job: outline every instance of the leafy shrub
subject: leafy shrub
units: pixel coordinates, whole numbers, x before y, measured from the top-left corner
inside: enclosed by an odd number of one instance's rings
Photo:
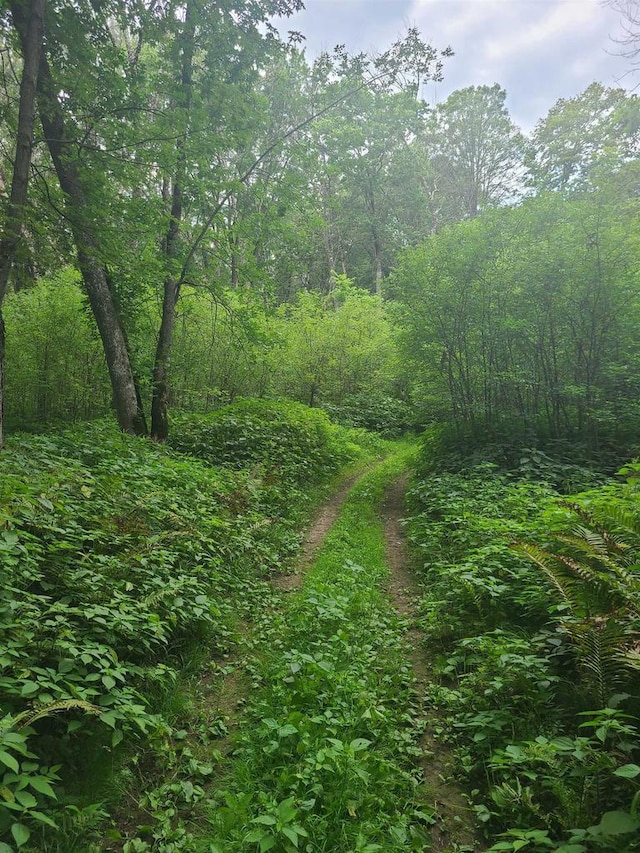
[[[154,698],[171,693],[182,663],[204,648],[223,650],[229,646],[234,626],[257,579],[278,566],[296,547],[300,536],[294,528],[304,496],[301,485],[269,483],[255,471],[215,467],[165,447],[120,434],[114,427],[100,422],[54,436],[14,436],[0,458],[0,636],[0,700],[4,714],[0,731],[0,837],[21,847],[39,822],[52,827],[62,812],[53,797],[62,790],[58,781],[83,772],[82,752],[73,746],[79,737],[112,748],[131,736],[165,738],[169,730]],[[271,467],[280,464],[288,477],[320,476],[356,450],[353,444],[332,440],[336,432],[322,413],[307,414],[302,406],[287,418],[281,409],[246,405],[240,408],[235,464],[239,468],[245,447],[247,462],[262,455],[252,439],[259,436]],[[279,513],[266,513],[264,508],[275,491],[279,496]],[[197,448],[197,418],[191,425],[190,439]],[[32,709],[50,709],[50,713],[28,716]],[[230,421],[223,418],[224,430],[234,433]],[[30,721],[15,729],[25,713]],[[260,422],[259,411],[273,415]],[[307,448],[313,461],[306,467]]]
[[[109,409],[110,389],[99,336],[90,318],[85,297],[80,287],[80,276],[70,267],[17,293],[9,293],[3,310],[7,328],[6,377],[5,395],[7,423],[14,428],[49,421],[73,421],[106,413]]]
[[[519,622],[525,619],[540,626],[546,618],[547,598],[539,592],[536,574],[510,547],[511,542],[531,529],[531,518],[536,515],[540,504],[552,494],[547,487],[525,482],[513,482],[497,472],[494,465],[482,465],[469,470],[464,474],[443,473],[416,480],[408,492],[408,535],[423,564],[423,571],[431,592],[423,604],[424,624],[431,642],[442,645],[470,635],[474,629],[488,630],[500,627],[512,620]]]
[[[476,814],[493,835],[504,830],[493,850],[563,849],[561,838],[569,835],[566,853],[584,853],[593,849],[632,850],[623,838],[638,827],[637,757],[639,596],[640,528],[637,499],[637,464],[627,466],[628,484],[613,483],[561,500],[550,486],[530,481],[531,470],[520,471],[527,479],[513,479],[487,463],[452,474],[422,468],[410,493],[409,535],[422,558],[428,590],[422,603],[423,623],[430,643],[443,651],[436,666],[440,681],[431,691],[474,792]],[[536,451],[521,459],[522,465],[546,468],[548,482],[570,470]]]
[[[175,418],[170,442],[173,447],[218,466],[233,468],[252,468],[264,475],[274,476],[280,480],[298,483],[319,482],[336,472],[340,466],[357,455],[358,450],[330,420],[322,410],[309,408],[300,403],[247,399],[205,415],[182,415]]]
[[[361,393],[347,398],[339,404],[322,406],[332,418],[339,423],[350,426],[363,428],[379,433],[388,438],[397,438],[415,428],[415,414],[409,404],[401,400],[388,396],[371,393]]]
[[[421,435],[421,448],[417,467],[421,478],[430,473],[448,472],[465,475],[468,471],[482,465],[491,464],[498,470],[530,481],[544,484],[564,494],[604,485],[626,458],[624,451],[610,454],[603,449],[598,453],[596,469],[593,455],[584,444],[562,440],[544,440],[529,432],[519,433],[514,427],[509,436],[494,437],[490,434],[480,437],[457,432],[449,425],[442,424],[428,426]]]

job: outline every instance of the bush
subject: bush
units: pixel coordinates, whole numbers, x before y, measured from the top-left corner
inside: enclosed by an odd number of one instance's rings
[[[168,727],[152,697],[171,694],[183,663],[207,651],[227,650],[238,617],[251,608],[259,578],[280,566],[299,544],[298,521],[306,504],[303,486],[332,470],[355,449],[322,414],[302,407],[246,402],[208,419],[184,418],[183,446],[209,460],[224,452],[228,467],[216,467],[168,448],[119,433],[113,425],[98,422],[54,436],[14,436],[0,456],[0,634],[3,648],[0,654],[0,782],[0,839],[25,840],[38,825],[53,827],[52,816],[62,813],[54,798],[59,782],[81,774],[92,743],[113,747],[131,734],[166,734]],[[290,478],[278,484],[268,480],[275,470]],[[231,465],[260,467],[266,470],[230,470]],[[81,752],[77,747],[78,736],[86,742]]]
[[[361,394],[346,398],[341,404],[331,405],[327,404],[323,407],[331,417],[339,423],[349,426],[363,428],[379,433],[388,438],[396,438],[416,428],[415,415],[410,405],[405,402],[389,396],[370,394]]]
[[[257,399],[247,399],[205,415],[180,415],[174,419],[170,443],[174,448],[202,459],[214,465],[237,469],[252,468],[264,476],[298,484],[319,482],[335,473],[344,464],[358,455],[358,449],[341,430],[331,423],[325,412],[292,402],[279,402]]]
[[[86,298],[81,290],[79,274],[72,269],[66,269],[49,278],[43,279],[32,287],[8,295],[4,309],[7,330],[6,383],[5,393],[7,424],[13,428],[51,421],[75,421],[104,414],[109,410],[111,396],[108,375],[98,333],[90,318]]]

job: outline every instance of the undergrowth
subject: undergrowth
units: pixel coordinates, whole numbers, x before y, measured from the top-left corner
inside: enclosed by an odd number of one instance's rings
[[[382,530],[377,512],[384,486],[407,463],[398,455],[364,478],[352,491],[339,518],[326,539],[320,555],[305,577],[304,589],[264,622],[262,646],[270,650],[260,658],[253,676],[254,690],[247,709],[247,718],[235,747],[233,772],[220,785],[210,812],[212,842],[205,848],[209,853],[250,851],[288,853],[298,850],[330,853],[425,850],[434,811],[420,800],[414,762],[419,727],[412,702],[412,675],[403,646],[403,629],[384,592],[388,580]]]
[[[271,404],[277,439],[273,439],[266,420],[260,434],[243,420],[249,404],[241,405],[235,418],[233,406],[224,412],[224,466],[211,467],[205,420],[181,420],[190,455],[123,435],[101,421],[56,435],[13,437],[0,457],[0,707],[0,851],[64,851],[121,848],[131,851],[146,849],[135,824],[107,829],[111,802],[163,775],[167,787],[142,797],[138,806],[155,851],[189,850],[190,834],[179,814],[201,799],[202,784],[211,774],[215,750],[200,761],[182,733],[185,678],[231,652],[243,623],[265,604],[265,578],[284,567],[298,551],[301,521],[310,510],[312,489],[360,453],[356,433],[336,429],[322,414]],[[274,463],[286,427],[287,448]],[[251,446],[250,464],[240,448]]]
[[[571,497],[560,497],[548,483],[536,483],[530,470],[526,478],[500,473],[494,465],[482,464],[455,472],[422,471],[410,492],[409,536],[422,562],[426,593],[421,605],[421,622],[436,663],[437,680],[430,695],[443,720],[441,735],[453,744],[473,807],[495,850],[559,851],[574,853],[640,850],[639,779],[640,671],[638,650],[640,601],[640,520],[637,491],[637,466],[628,466],[626,483],[614,482]]]

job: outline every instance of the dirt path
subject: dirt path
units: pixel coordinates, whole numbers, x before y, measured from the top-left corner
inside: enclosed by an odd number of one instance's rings
[[[391,573],[389,592],[397,610],[408,622],[406,637],[415,678],[419,703],[427,723],[426,729],[420,740],[421,755],[420,760],[426,795],[436,802],[439,820],[432,830],[433,851],[448,851],[460,844],[474,850],[480,850],[472,828],[473,819],[468,804],[457,787],[445,780],[451,776],[452,755],[449,749],[435,739],[432,730],[436,721],[426,701],[426,689],[431,677],[428,659],[423,649],[424,633],[414,624],[418,613],[417,604],[423,592],[410,564],[408,548],[401,521],[404,514],[404,500],[408,476],[404,475],[395,481],[388,490],[382,506],[382,514],[384,526],[386,559]]]
[[[408,652],[415,678],[415,685],[419,706],[427,723],[425,731],[419,742],[421,753],[420,761],[424,782],[425,796],[436,803],[438,820],[432,831],[432,850],[441,853],[462,848],[477,851],[482,849],[474,835],[472,815],[468,804],[457,787],[446,780],[452,776],[452,756],[450,750],[434,738],[433,729],[437,723],[426,698],[427,688],[432,676],[423,646],[425,635],[415,624],[418,614],[417,603],[423,593],[417,578],[410,565],[409,553],[402,523],[408,475],[404,475],[393,482],[387,492],[381,508],[385,540],[385,554],[391,575],[389,590],[393,602],[398,612],[407,622],[406,636]],[[305,570],[312,562],[330,529],[336,520],[351,489],[364,475],[358,474],[345,481],[341,487],[319,510],[305,537],[300,557],[294,571],[273,577],[270,582],[273,588],[285,592],[295,592],[302,584]]]
[[[328,502],[321,506],[305,536],[300,556],[296,568],[293,572],[278,575],[272,578],[271,583],[274,588],[285,592],[297,590],[302,584],[304,570],[310,565],[330,529],[338,517],[349,492],[358,481],[363,477],[363,472],[353,476],[344,482],[338,491],[331,496]]]

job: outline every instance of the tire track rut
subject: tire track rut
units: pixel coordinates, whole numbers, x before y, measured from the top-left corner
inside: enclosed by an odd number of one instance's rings
[[[384,529],[386,559],[391,573],[389,593],[397,611],[407,622],[406,639],[409,656],[413,669],[420,710],[426,722],[426,728],[418,743],[421,753],[419,761],[423,776],[425,793],[435,801],[438,819],[432,830],[432,850],[445,852],[463,846],[475,851],[482,849],[474,835],[469,805],[458,788],[446,779],[451,776],[453,757],[450,750],[435,738],[433,730],[437,722],[426,698],[427,687],[433,676],[423,646],[426,634],[415,625],[418,615],[418,603],[424,592],[415,574],[411,569],[410,556],[402,522],[405,509],[404,500],[409,476],[405,474],[392,483],[387,492],[381,508]]]

